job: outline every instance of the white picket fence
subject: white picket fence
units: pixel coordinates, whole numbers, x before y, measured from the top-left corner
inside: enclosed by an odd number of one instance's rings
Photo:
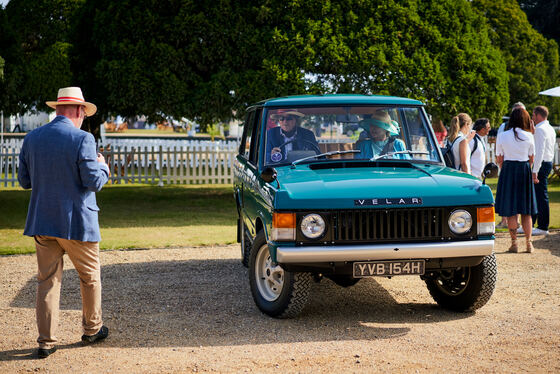
[[[233,163],[238,150],[238,145],[234,142],[211,143],[213,142],[198,143],[194,142],[184,146],[157,146],[111,147],[102,151],[111,172],[110,182],[118,184],[137,183],[144,183],[161,185],[170,184],[233,184]],[[20,146],[2,146],[0,150],[0,187],[16,186],[19,161]]]
[[[236,143],[226,144],[209,146],[199,145],[194,146],[166,147],[160,146],[128,147],[128,146],[113,148],[103,152],[111,171],[110,182],[115,183],[148,183],[161,185],[168,184],[233,184],[233,165],[238,149]]]
[[[136,141],[133,146],[124,145],[114,146],[102,152],[111,170],[110,182],[116,184],[141,183],[162,185],[177,184],[233,184],[233,163],[238,150],[237,142],[183,141],[157,145],[151,144],[138,145]],[[7,142],[6,138],[4,143],[0,148],[0,187],[17,186],[18,157],[21,146],[21,141]],[[486,150],[487,160],[495,162],[495,144],[489,144]],[[556,143],[554,165],[560,165],[560,152]],[[175,144],[186,144],[180,146]]]

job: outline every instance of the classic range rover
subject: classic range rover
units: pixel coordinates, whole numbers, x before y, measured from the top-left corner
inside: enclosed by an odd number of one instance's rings
[[[422,103],[411,99],[383,96],[340,95],[282,97],[259,102],[248,109],[238,155],[235,161],[234,195],[238,211],[238,240],[241,244],[241,260],[248,269],[250,286],[254,300],[261,311],[273,317],[286,318],[295,316],[305,307],[313,282],[326,277],[343,287],[352,286],[363,278],[379,276],[417,275],[423,280],[435,301],[442,307],[456,311],[470,311],[482,307],[492,295],[498,271],[494,254],[494,201],[490,188],[477,178],[445,166],[442,155]],[[490,163],[484,170],[486,176],[495,175],[498,167]]]

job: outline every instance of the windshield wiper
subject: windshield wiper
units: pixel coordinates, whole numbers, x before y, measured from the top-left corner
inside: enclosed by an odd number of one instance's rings
[[[404,150],[406,151],[389,152],[385,154],[374,157],[371,158],[370,161],[376,161],[376,160],[388,157],[399,154],[408,154],[410,155],[415,154],[419,154],[428,155],[429,153],[430,152],[420,151],[416,151]]]
[[[344,151],[333,151],[315,155],[309,156],[296,160],[292,162],[291,167],[294,168],[296,164],[297,164],[306,160],[325,156],[338,155],[352,153],[361,153],[361,151],[359,150],[346,150]]]

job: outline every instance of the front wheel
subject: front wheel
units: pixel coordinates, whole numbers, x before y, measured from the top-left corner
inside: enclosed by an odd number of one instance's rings
[[[497,276],[497,267],[495,255],[485,256],[480,265],[469,267],[461,267],[450,270],[435,271],[428,274],[425,279],[428,289],[434,300],[442,307],[450,310],[462,312],[473,311],[480,308],[485,305],[490,298],[495,287]]]
[[[297,273],[285,271],[277,264],[272,262],[267,243],[263,232],[261,231],[254,240],[249,259],[249,281],[253,299],[260,310],[267,315],[278,318],[290,318],[294,317],[302,311],[306,304],[310,293],[312,277],[310,273],[305,273],[301,272]]]

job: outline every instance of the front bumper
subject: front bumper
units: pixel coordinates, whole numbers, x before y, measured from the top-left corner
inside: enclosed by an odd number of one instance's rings
[[[451,258],[460,257],[483,256],[492,255],[494,247],[494,239],[490,240],[478,240],[440,243],[440,242],[401,244],[392,243],[382,244],[353,245],[339,246],[322,246],[276,247],[276,258],[278,263],[297,264],[328,262],[363,261],[384,260],[411,259]]]

